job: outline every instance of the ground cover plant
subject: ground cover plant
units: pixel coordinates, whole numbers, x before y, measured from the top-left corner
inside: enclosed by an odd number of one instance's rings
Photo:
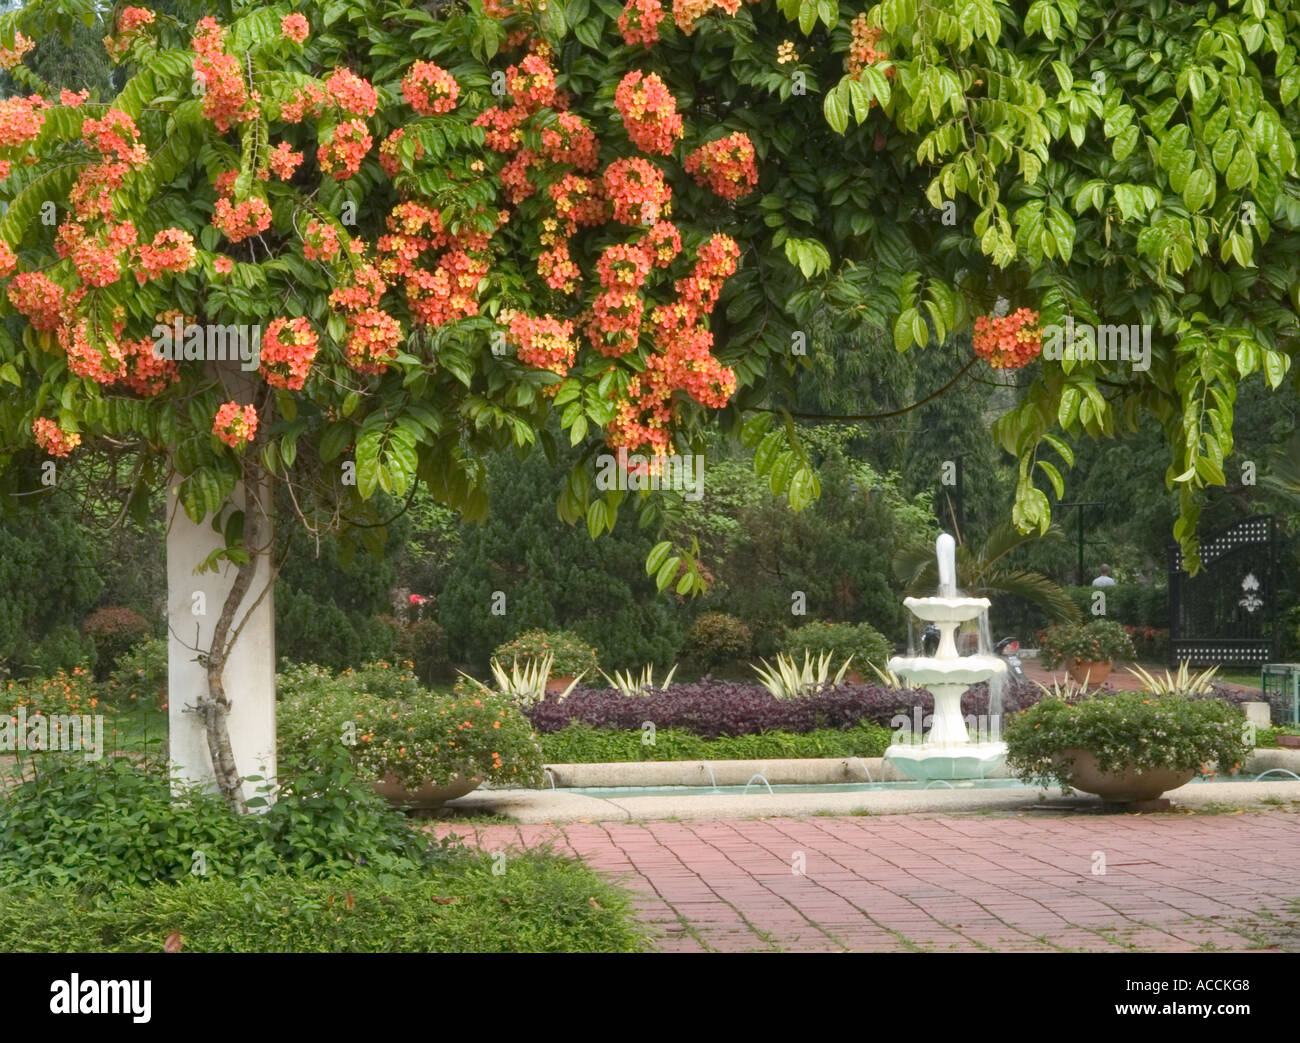
[[[801,732],[769,730],[758,733],[707,739],[680,728],[622,731],[575,723],[540,737],[546,763],[593,763],[619,761],[734,760],[793,758],[874,757],[883,755],[890,742],[891,732],[869,721],[844,728],[824,728]]]
[[[417,875],[355,869],[323,881],[287,875],[242,880],[226,877],[206,881],[192,877],[172,885],[126,885],[109,890],[93,886],[30,886],[0,889],[0,950],[8,952],[160,952],[166,945],[182,951],[232,953],[263,952],[631,952],[644,948],[644,932],[632,917],[629,896],[579,862],[536,851],[510,854],[503,862],[461,849]]]

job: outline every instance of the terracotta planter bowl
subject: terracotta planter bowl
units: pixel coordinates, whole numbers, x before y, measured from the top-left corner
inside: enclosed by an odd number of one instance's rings
[[[1104,684],[1111,672],[1113,665],[1109,662],[1085,661],[1074,658],[1068,666],[1068,672],[1073,679],[1080,684],[1087,683],[1097,685]]]
[[[547,680],[545,690],[547,694],[555,694],[562,693],[574,680],[574,675],[566,675],[564,676],[552,676]]]
[[[1178,788],[1190,782],[1196,773],[1194,769],[1179,770],[1164,768],[1141,770],[1127,769],[1121,773],[1100,771],[1093,752],[1077,748],[1062,751],[1061,759],[1070,762],[1072,770],[1072,787],[1097,795],[1107,802],[1128,803],[1154,800],[1167,791]]]
[[[402,783],[390,773],[383,780],[372,783],[374,791],[388,801],[392,806],[425,810],[439,807],[446,802],[468,794],[479,786],[480,780],[455,776],[447,784],[438,784],[428,781],[414,788]]]

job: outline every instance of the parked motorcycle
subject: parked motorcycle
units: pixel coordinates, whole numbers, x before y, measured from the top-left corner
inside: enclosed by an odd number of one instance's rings
[[[1009,679],[1015,682],[1024,683],[1026,679],[1021,666],[1021,660],[1018,654],[1019,648],[1018,638],[1012,637],[1005,637],[994,646],[994,652],[1006,660]]]

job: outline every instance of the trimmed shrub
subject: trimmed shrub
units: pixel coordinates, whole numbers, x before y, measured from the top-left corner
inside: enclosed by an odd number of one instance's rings
[[[399,662],[409,662],[417,676],[427,684],[447,679],[450,673],[447,651],[446,635],[442,627],[432,618],[403,622],[392,616],[382,616],[379,620],[393,631],[392,657]]]
[[[95,675],[98,680],[106,680],[116,660],[136,644],[150,635],[150,626],[143,616],[131,609],[119,606],[104,606],[93,611],[81,623],[81,633],[93,642],[96,654],[95,661]]]
[[[548,653],[554,658],[549,677],[575,677],[583,673],[589,678],[597,674],[600,664],[597,650],[572,631],[531,630],[497,647],[492,656],[508,669],[516,660],[522,668],[526,663],[543,660]]]
[[[730,614],[718,612],[706,612],[696,618],[687,634],[685,653],[692,661],[706,671],[734,664],[747,658],[752,651],[752,634],[748,626],[738,618]]]
[[[832,656],[831,669],[837,668],[850,656],[854,657],[850,669],[855,670],[865,678],[871,678],[870,662],[883,670],[893,652],[892,643],[867,623],[860,624],[813,621],[786,633],[782,650],[800,664],[807,652],[815,659],[828,651]]]

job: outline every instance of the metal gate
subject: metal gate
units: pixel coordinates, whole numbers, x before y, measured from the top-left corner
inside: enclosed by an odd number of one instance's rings
[[[1276,521],[1271,515],[1258,515],[1241,520],[1201,541],[1202,571],[1193,577],[1184,572],[1181,549],[1175,544],[1169,546],[1170,646],[1171,666],[1184,658],[1196,664],[1220,663],[1259,667],[1275,658],[1276,560]]]

